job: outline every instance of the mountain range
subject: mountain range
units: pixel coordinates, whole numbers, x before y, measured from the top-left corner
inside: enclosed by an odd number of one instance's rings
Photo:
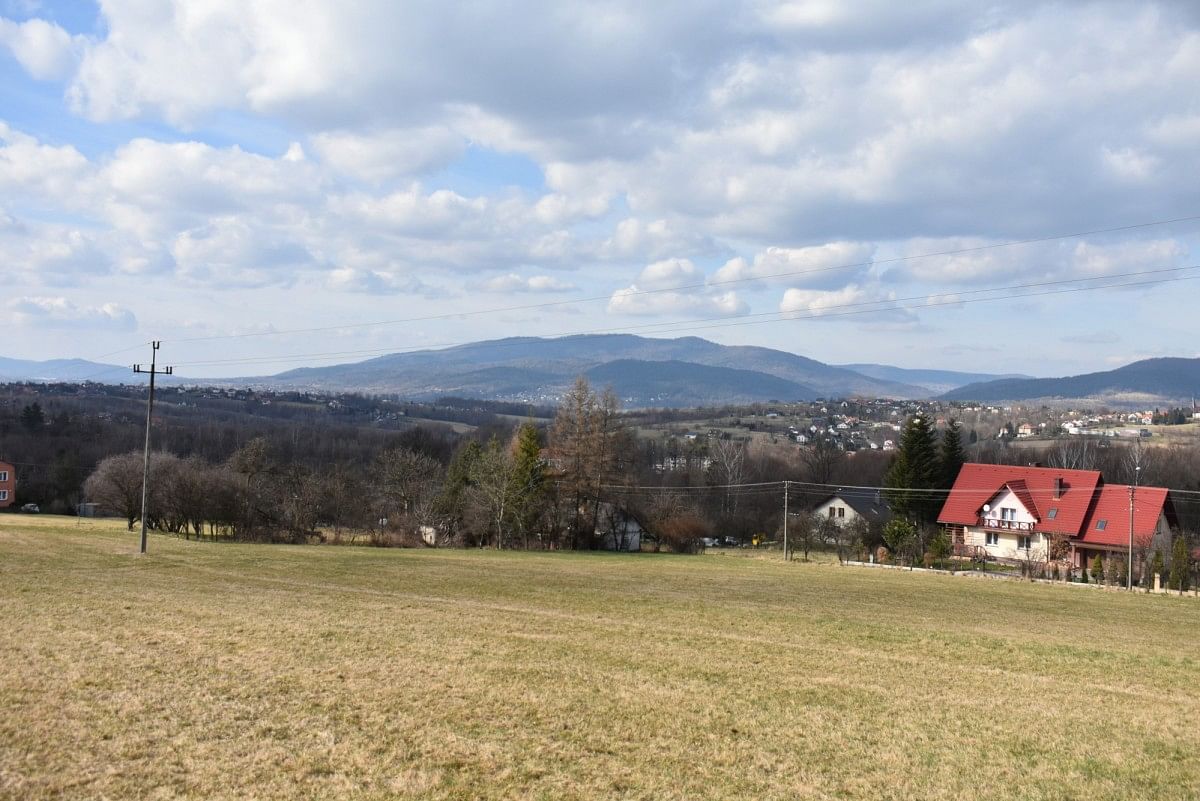
[[[91,380],[116,382],[123,379],[126,383],[133,383],[135,379],[132,374],[117,377],[121,369],[129,373],[129,369],[80,359],[58,359],[42,361],[32,361],[0,357],[0,381],[62,381],[75,382]]]
[[[392,354],[358,363],[294,370],[252,381],[275,386],[327,390],[336,388],[395,393],[418,400],[448,395],[546,401],[559,397],[581,373],[599,385],[611,385],[629,406],[673,406],[858,395],[925,397],[931,394],[929,388],[868,376],[791,353],[762,347],[721,345],[695,337],[660,339],[621,334],[583,335],[551,339],[521,337],[478,342],[445,349]]]
[[[1200,394],[1200,358],[1164,358],[1145,359],[1113,370],[1056,378],[1006,378],[965,385],[944,393],[941,398],[947,400],[973,400],[987,402],[1052,399],[1104,401],[1114,405],[1143,404],[1170,402],[1184,403]]]
[[[1062,378],[1031,378],[1026,376],[902,368],[870,363],[832,365],[780,350],[750,346],[726,346],[695,337],[659,339],[622,334],[553,338],[519,337],[477,342],[444,349],[395,353],[362,362],[296,369],[267,376],[196,380],[177,375],[169,382],[334,392],[353,391],[396,394],[419,401],[454,396],[553,404],[581,374],[600,387],[611,386],[627,407],[673,407],[853,396],[971,400],[987,402],[1044,399],[1088,399],[1127,404],[1186,400],[1200,389],[1200,359],[1150,359],[1109,371]],[[136,379],[122,368],[80,360],[27,361],[0,358],[0,380],[78,381],[83,379],[131,382]]]

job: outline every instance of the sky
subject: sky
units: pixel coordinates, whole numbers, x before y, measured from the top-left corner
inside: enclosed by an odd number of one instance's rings
[[[1200,286],[1200,195],[1200,6],[1194,2],[861,0],[459,3],[382,0],[105,0],[101,3],[0,0],[0,356],[33,359],[80,357],[120,364],[147,360],[149,339],[162,340],[160,358],[188,377],[249,375],[497,337],[618,331],[774,347],[829,362],[1054,375],[1102,370],[1149,356],[1200,356],[1194,318]]]

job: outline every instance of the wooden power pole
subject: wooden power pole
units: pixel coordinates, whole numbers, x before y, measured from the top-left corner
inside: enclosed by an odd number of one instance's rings
[[[785,561],[789,561],[788,532],[788,509],[789,481],[785,480],[784,485],[783,544],[783,553]]]
[[[147,517],[148,483],[152,420],[156,375],[161,374],[169,375],[173,374],[173,367],[157,368],[156,358],[161,342],[156,340],[152,342],[152,360],[149,370],[143,369],[142,365],[138,364],[133,365],[133,373],[149,373],[149,388],[144,447],[142,500],[141,507],[141,522],[140,553],[144,555],[147,551]]]

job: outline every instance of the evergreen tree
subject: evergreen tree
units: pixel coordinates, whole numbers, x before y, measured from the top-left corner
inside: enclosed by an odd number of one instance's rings
[[[1153,588],[1153,581],[1155,576],[1159,577],[1160,581],[1163,577],[1164,569],[1164,559],[1161,550],[1156,550],[1152,564],[1151,574],[1149,586]]]
[[[887,496],[892,509],[899,516],[920,521],[931,521],[936,515],[939,505],[937,495],[910,491],[932,489],[939,486],[940,472],[936,435],[926,418],[919,414],[907,420],[896,456],[884,480],[885,488],[904,491],[888,492]]]
[[[30,405],[26,405],[22,410],[20,417],[20,421],[23,427],[30,431],[39,431],[45,427],[45,415],[39,403],[35,401]]]
[[[951,418],[942,436],[940,454],[939,467],[941,476],[940,487],[947,489],[952,487],[966,458],[958,423],[955,419]]]
[[[1181,594],[1189,589],[1190,583],[1190,566],[1191,558],[1187,538],[1182,535],[1177,535],[1173,546],[1170,570],[1170,589],[1179,591]]]
[[[917,530],[915,525],[902,517],[893,517],[883,528],[883,538],[888,548],[897,559],[911,564],[914,559],[915,544],[917,539]]]
[[[513,520],[525,548],[529,548],[529,535],[536,533],[538,518],[542,509],[547,488],[546,465],[541,456],[541,444],[537,428],[528,422],[519,428],[515,438],[514,451],[514,468],[512,478]]]
[[[1097,553],[1093,559],[1091,565],[1091,574],[1094,581],[1098,584],[1104,584],[1104,570],[1102,557]]]
[[[441,493],[436,504],[437,511],[443,518],[452,536],[460,534],[464,523],[465,513],[466,494],[471,485],[471,476],[475,463],[482,455],[482,447],[478,441],[470,440],[455,452],[448,466]]]

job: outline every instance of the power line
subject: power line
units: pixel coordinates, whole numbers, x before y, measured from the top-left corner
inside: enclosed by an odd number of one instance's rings
[[[704,491],[718,489],[747,489],[757,491],[763,488],[780,489],[785,483],[798,487],[824,491],[885,494],[964,495],[991,497],[997,495],[999,490],[980,490],[933,488],[892,488],[877,486],[821,483],[792,480],[778,480],[767,482],[735,483],[706,485],[667,486],[661,485],[624,485],[616,484],[600,485],[600,489],[632,492],[649,491],[671,492],[680,491]],[[1187,490],[1162,487],[1151,487],[1143,485],[1139,489],[1163,489],[1172,494],[1200,496],[1200,490]],[[1054,489],[1041,490],[1026,490],[1031,497],[1053,497]],[[1102,483],[1094,489],[1115,485]]]
[[[629,291],[622,293],[623,297],[639,296],[767,281],[879,265],[895,264],[924,259],[970,254],[1004,248],[1134,230],[1200,220],[1200,214],[1169,219],[1145,222],[1113,227],[1017,240],[843,264],[828,267],[789,271],[718,281],[709,281],[680,286]],[[568,305],[611,300],[612,294],[517,305],[478,310],[375,321],[302,328],[240,333],[164,340],[172,344],[274,336],[305,333],[317,333],[365,327],[375,327],[477,316],[517,311],[524,311]]]
[[[764,312],[731,320],[724,317],[620,327],[578,330],[542,336],[559,337],[641,330],[656,333],[673,333],[760,324],[781,321],[798,321],[913,309],[965,305],[973,303],[1107,289],[1141,287],[1194,279],[1200,276],[1168,276],[1168,274],[1200,269],[1200,265],[1128,272],[1100,277],[1063,279],[946,293],[925,294],[906,298],[865,301],[832,305],[809,311]],[[177,367],[200,366],[267,364],[327,358],[343,358],[353,356],[380,355],[453,347],[471,343],[465,340],[408,347],[396,347],[327,352],[316,352],[275,356],[251,356],[238,358],[177,362]],[[1142,277],[1153,275],[1164,276],[1146,281],[1111,283],[1115,279]],[[523,339],[512,342],[499,341],[490,344],[495,347],[524,345]],[[989,297],[962,297],[1014,291],[1018,293]],[[1025,292],[1019,291],[1054,286],[1061,287],[1041,292]],[[1083,286],[1061,286],[1098,281],[1110,282]],[[896,304],[913,303],[910,307]],[[714,325],[696,325],[710,322]]]

